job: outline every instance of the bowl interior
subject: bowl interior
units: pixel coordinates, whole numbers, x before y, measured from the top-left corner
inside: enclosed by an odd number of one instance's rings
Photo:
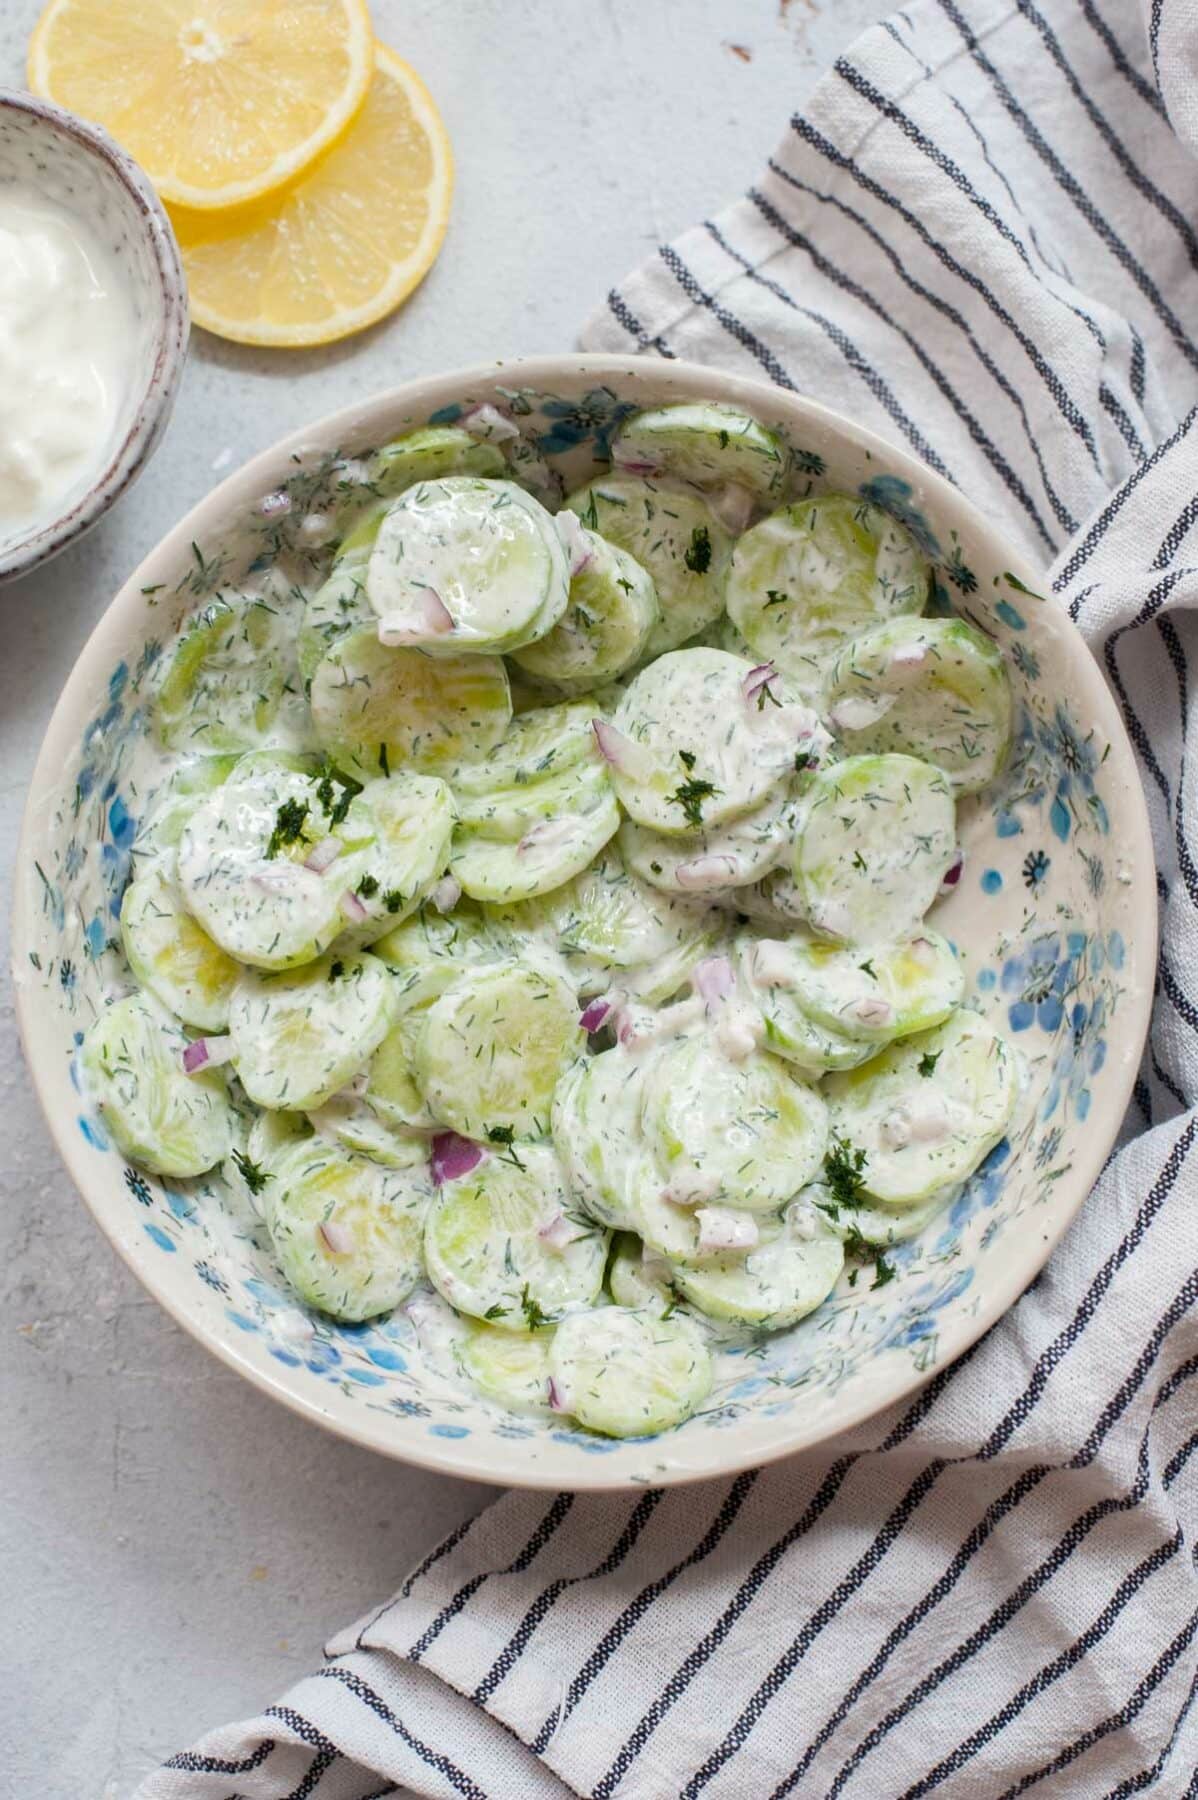
[[[156,430],[158,405],[169,407],[166,367],[186,342],[186,309],[183,281],[169,224],[142,173],[105,134],[28,95],[0,95],[0,187],[22,185],[35,189],[41,198],[81,221],[105,248],[127,296],[131,317],[125,385],[109,435],[75,485],[33,527],[10,531],[0,524],[0,574],[30,566],[91,522],[119,492],[137,460],[139,440]],[[102,489],[100,504],[87,504]]]
[[[1037,592],[1037,578],[951,488],[904,456],[819,408],[759,385],[676,364],[565,358],[425,381],[319,426],[269,452],[222,486],[168,537],[115,601],[80,660],[53,720],[30,796],[18,881],[14,968],[30,1066],[65,1159],[100,1223],[151,1290],[210,1347],[289,1404],[386,1453],[485,1479],[536,1485],[595,1486],[692,1479],[751,1464],[819,1440],[898,1397],[969,1344],[1027,1286],[1089,1190],[1124,1112],[1142,1043],[1153,971],[1155,898],[1144,804],[1118,716],[1090,655],[1061,611]],[[166,1182],[127,1167],[77,1090],[74,1049],[105,997],[127,984],[116,928],[133,836],[157,777],[146,712],[160,658],[183,619],[249,570],[310,579],[324,552],[311,550],[304,520],[329,508],[360,454],[402,431],[488,400],[510,409],[541,456],[571,484],[604,464],[614,428],[637,405],[702,395],[745,405],[789,439],[803,486],[855,492],[892,512],[914,532],[936,564],[934,608],[958,612],[998,640],[1008,657],[1019,709],[1015,752],[994,791],[960,805],[965,877],[932,916],[966,959],[968,1000],[1003,1025],[1020,1053],[1024,1086],[1013,1128],[956,1201],[920,1238],[892,1252],[897,1278],[879,1287],[847,1278],[808,1321],[734,1358],[702,1413],[662,1439],[615,1443],[500,1411],[449,1378],[406,1314],[351,1330],[305,1314],[282,1286],[260,1226],[218,1179]],[[258,506],[267,492],[287,494],[290,510]]]

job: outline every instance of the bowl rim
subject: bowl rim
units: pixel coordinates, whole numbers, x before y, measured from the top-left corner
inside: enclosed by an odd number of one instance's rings
[[[128,430],[75,503],[36,530],[0,548],[0,584],[30,572],[91,528],[135,480],[156,448],[172,412],[184,365],[190,329],[187,285],[179,248],[168,216],[146,173],[104,128],[28,91],[0,87],[0,112],[24,113],[45,129],[70,142],[79,154],[93,157],[107,168],[131,201],[150,249],[156,278],[153,362]]]
[[[26,1066],[54,1144],[98,1227],[165,1311],[206,1349],[265,1394],[351,1443],[425,1470],[498,1486],[559,1491],[565,1484],[560,1472],[518,1465],[500,1469],[494,1446],[480,1456],[470,1439],[389,1440],[356,1412],[340,1416],[242,1355],[233,1335],[218,1337],[197,1320],[133,1239],[111,1229],[90,1189],[90,1170],[71,1114],[51,1102],[57,1070],[41,1066],[34,1041],[35,991],[15,976],[32,928],[32,887],[18,877],[30,860],[41,795],[66,766],[95,693],[95,666],[104,671],[111,654],[123,655],[127,621],[142,604],[142,588],[157,579],[206,528],[207,516],[233,516],[239,506],[275,485],[290,456],[349,440],[370,419],[420,412],[420,393],[508,382],[548,391],[565,376],[593,376],[599,384],[652,373],[700,398],[712,395],[754,409],[806,416],[922,484],[929,506],[968,517],[971,529],[1002,551],[999,560],[1035,593],[1043,589],[1043,576],[959,490],[905,450],[816,401],[755,380],[691,362],[578,352],[484,363],[417,378],[321,417],[259,452],[217,485],[164,535],[113,597],[79,653],[48,723],[30,783],[14,863],[12,954],[16,1014]],[[905,1402],[954,1363],[1010,1309],[1035,1279],[1092,1192],[1131,1099],[1151,1015],[1154,983],[1144,979],[1127,993],[1121,1036],[1124,1044],[1106,1124],[1084,1135],[1072,1168],[1072,1204],[1028,1239],[1027,1260],[996,1274],[976,1312],[961,1319],[950,1348],[925,1372],[914,1368],[878,1393],[866,1386],[828,1427],[813,1429],[781,1421],[777,1442],[737,1452],[724,1434],[710,1434],[712,1446],[729,1445],[724,1455],[695,1468],[654,1464],[652,1475],[608,1468],[592,1457],[570,1474],[571,1491],[623,1491],[632,1486],[676,1486],[724,1478],[823,1445],[890,1406]],[[1142,902],[1131,909],[1134,965],[1143,972],[1155,969],[1158,934],[1153,845],[1145,795],[1125,726],[1095,658],[1067,611],[1054,603],[1055,625],[1073,647],[1081,690],[1073,698],[1109,738],[1114,774],[1127,797],[1121,820],[1127,845],[1123,861]]]

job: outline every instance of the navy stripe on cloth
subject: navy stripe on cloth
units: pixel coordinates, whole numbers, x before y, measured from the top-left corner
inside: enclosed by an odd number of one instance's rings
[[[572,1507],[576,1496],[570,1493],[558,1493],[521,1552],[500,1574],[520,1573],[527,1568],[555,1533]],[[441,1610],[406,1654],[409,1660],[417,1663],[439,1634],[463,1609],[493,1571],[484,1571],[468,1580]]]
[[[436,1770],[467,1800],[488,1800],[488,1796],[443,1753],[431,1748],[410,1732],[383,1699],[355,1672],[339,1666],[326,1666],[316,1671],[314,1677],[339,1682],[378,1718],[389,1726],[407,1747],[413,1751],[427,1766]]]

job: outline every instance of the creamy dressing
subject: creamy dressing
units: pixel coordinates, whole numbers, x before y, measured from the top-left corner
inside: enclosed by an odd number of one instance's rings
[[[137,337],[132,307],[114,259],[92,227],[21,182],[0,187],[0,540],[50,521],[70,495],[97,470],[109,449],[127,388],[130,349]]]

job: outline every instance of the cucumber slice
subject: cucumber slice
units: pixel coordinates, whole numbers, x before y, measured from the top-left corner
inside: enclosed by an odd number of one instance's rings
[[[871,1044],[816,1024],[800,1004],[794,985],[795,972],[790,943],[746,932],[737,939],[735,949],[740,989],[761,1016],[764,1029],[762,1048],[791,1063],[802,1073],[814,1078],[828,1071],[853,1068],[875,1053]]]
[[[835,1203],[826,1189],[816,1184],[804,1192],[795,1203],[795,1216],[801,1219],[803,1206],[816,1207],[828,1221],[829,1227],[844,1240],[860,1238],[870,1245],[884,1249],[918,1236],[961,1194],[960,1184],[938,1190],[921,1203],[897,1209],[878,1205],[860,1204],[849,1208]]]
[[[731,482],[745,488],[760,500],[780,496],[789,466],[789,456],[781,439],[748,414],[718,403],[680,403],[639,413],[624,425],[612,445],[612,465],[618,470],[649,477],[666,475],[704,486]]]
[[[435,1117],[461,1134],[484,1142],[496,1132],[518,1138],[542,1136],[548,1129],[552,1097],[560,1070],[577,1056],[584,1042],[574,993],[565,981],[525,963],[513,960],[467,972],[429,1006],[416,1048],[415,1074],[420,1088]]]
[[[478,901],[503,904],[539,897],[559,887],[581,873],[613,837],[620,823],[619,809],[610,783],[606,781],[581,795],[589,810],[543,818],[535,822],[518,842],[502,842],[463,830],[456,835],[449,868],[465,893]]]
[[[344,881],[365,910],[365,918],[352,920],[337,938],[337,949],[359,948],[389,934],[397,923],[416,911],[446,868],[454,824],[454,806],[450,788],[437,777],[408,774],[369,783],[350,803],[344,818],[330,833],[345,844],[344,854],[331,865],[332,872],[342,868]]]
[[[807,790],[794,851],[793,873],[813,928],[822,935],[857,944],[871,944],[909,935],[934,901],[955,852],[955,808],[948,778],[935,767],[910,756],[850,757],[817,774]]]
[[[264,1218],[266,1188],[274,1179],[273,1167],[276,1159],[294,1146],[300,1140],[311,1136],[311,1129],[304,1115],[284,1112],[261,1112],[253,1108],[253,1118],[243,1142],[234,1146],[224,1163],[221,1174],[255,1218]]]
[[[504,458],[496,445],[476,438],[456,426],[428,426],[397,438],[376,452],[369,466],[370,487],[376,492],[388,498],[396,497],[417,482],[435,481],[450,475],[466,475],[489,478],[502,476],[508,471]]]
[[[161,786],[154,791],[139,826],[133,850],[135,860],[146,859],[177,849],[185,825],[196,809],[197,803],[225,782],[241,760],[237,754],[218,756],[202,756],[188,759],[176,765]]]
[[[516,652],[513,660],[528,673],[570,693],[585,692],[633,667],[640,659],[661,614],[653,577],[629,553],[593,532],[579,526],[587,560],[571,578],[567,609],[548,635]]]
[[[570,495],[564,504],[591,530],[634,557],[648,573],[657,595],[661,614],[649,635],[642,654],[648,659],[674,649],[713,624],[723,610],[732,539],[701,494],[694,489],[646,480],[626,474],[600,477]]]
[[[774,682],[747,696],[745,682],[753,672],[749,665],[724,651],[699,646],[662,656],[632,681],[614,715],[615,736],[603,733],[617,795],[629,816],[647,828],[673,836],[693,836],[712,829],[762,804],[775,791],[783,791],[794,775],[796,752],[824,736],[809,708],[789,705]]]
[[[917,1204],[937,1190],[966,1180],[1002,1138],[1016,1105],[1018,1082],[1014,1056],[1006,1040],[980,1015],[963,1008],[942,1025],[894,1045],[855,1071],[830,1077],[826,1089],[832,1130],[867,1157],[862,1176],[869,1195],[893,1207]]]
[[[773,989],[788,988],[803,1011],[819,1026],[835,1034],[861,1040],[875,1050],[896,1039],[932,1028],[947,1018],[962,1001],[965,972],[948,940],[924,926],[915,936],[895,943],[852,949],[797,937],[784,942],[758,944],[755,967],[769,969]]]
[[[655,1311],[615,1306],[588,1313],[570,1315],[556,1331],[548,1356],[557,1402],[589,1430],[616,1438],[649,1435],[683,1423],[702,1403],[712,1387],[711,1358],[697,1326],[685,1316],[660,1317]]]
[[[459,796],[457,810],[463,834],[503,842],[516,843],[541,822],[572,817],[595,809],[611,791],[606,768],[601,760],[592,759],[543,778],[494,789],[478,796]]]
[[[593,1305],[601,1289],[607,1250],[607,1234],[572,1210],[561,1169],[551,1144],[527,1143],[502,1155],[491,1154],[468,1175],[442,1187],[427,1220],[424,1251],[431,1280],[443,1297],[458,1310],[507,1332],[528,1334],[558,1320],[568,1309]],[[563,1218],[574,1235],[558,1248],[542,1231]]]
[[[367,953],[356,957],[325,956],[300,969],[268,974],[244,970],[231,997],[229,1024],[238,1076],[248,1096],[262,1107],[311,1111],[323,1105],[364,1065],[385,1037],[394,1013],[395,995],[394,978],[384,964]]]
[[[1013,706],[1010,683],[1002,651],[978,630],[959,619],[901,617],[851,639],[832,664],[826,681],[824,707],[847,754],[905,752],[943,768],[957,794],[976,793],[988,786],[1004,765],[1011,743]]]
[[[341,542],[328,578],[307,602],[297,642],[297,658],[300,676],[307,685],[330,646],[351,629],[375,625],[375,616],[366,596],[365,577],[370,556],[386,507],[377,503],[361,517]]]
[[[351,1087],[335,1094],[320,1107],[307,1115],[308,1121],[316,1133],[323,1138],[389,1168],[409,1168],[428,1163],[428,1139],[411,1131],[405,1133],[389,1124],[366,1098],[357,1095]]]
[[[827,1140],[826,1108],[819,1094],[796,1079],[781,1061],[758,1051],[734,1062],[706,1035],[667,1045],[658,1057],[646,1093],[643,1124],[662,1180],[677,1206],[711,1205],[755,1212],[772,1212],[794,1196],[821,1169]]]
[[[806,696],[818,696],[827,665],[846,640],[897,614],[922,613],[929,593],[929,564],[908,531],[885,513],[848,495],[822,494],[784,506],[744,534],[736,545],[727,584],[727,613],[759,658],[767,658]]]
[[[754,809],[729,822],[684,839],[649,830],[631,819],[623,822],[617,840],[628,867],[646,883],[674,895],[709,898],[756,883],[788,854],[794,823],[794,811],[785,788],[779,788]]]
[[[391,1311],[409,1295],[423,1274],[422,1241],[424,1222],[432,1194],[426,1170],[391,1170],[316,1137],[298,1145],[276,1161],[266,1194],[265,1215],[275,1252],[285,1278],[308,1306],[347,1323],[361,1322]]]
[[[791,1224],[764,1222],[760,1244],[745,1255],[730,1255],[694,1265],[681,1262],[674,1263],[671,1278],[689,1302],[709,1317],[774,1332],[792,1326],[819,1306],[835,1286],[845,1260],[840,1237],[821,1216],[814,1225],[814,1236],[800,1235]]]
[[[311,742],[295,648],[295,625],[291,611],[276,600],[240,597],[212,601],[197,617],[179,641],[159,687],[154,713],[158,735],[165,748],[181,751],[227,752],[272,747],[288,749]]]
[[[503,737],[511,720],[511,696],[502,660],[479,655],[445,656],[435,660],[418,650],[385,648],[371,627],[349,632],[335,643],[319,664],[311,681],[311,713],[317,736],[338,765],[366,781],[410,764],[426,773],[447,773],[455,764],[485,757]]]
[[[464,1373],[485,1396],[512,1412],[538,1414],[551,1412],[548,1397],[549,1369],[548,1356],[553,1333],[545,1330],[522,1336],[479,1323],[472,1323],[458,1353]]]
[[[569,596],[569,564],[552,517],[533,496],[512,482],[457,476],[422,482],[408,489],[385,515],[367,569],[367,592],[372,605],[391,633],[403,631],[402,643],[421,646],[432,656],[457,656],[462,650],[510,652],[548,633],[566,609]]]
[[[80,1060],[88,1094],[123,1155],[148,1171],[179,1179],[204,1173],[230,1154],[235,1138],[236,1123],[223,1076],[216,1067],[188,1076],[182,1061],[189,1040],[177,1024],[148,997],[134,993],[103,1011],[84,1035]]]
[[[232,776],[197,808],[182,833],[178,853],[178,877],[186,906],[211,939],[237,961],[265,968],[285,968],[311,960],[330,944],[346,924],[340,901],[346,885],[346,869],[337,862],[320,872],[303,867],[304,860],[327,831],[328,816],[322,805],[321,784],[299,763],[263,753],[243,758]]]
[[[425,1101],[415,1076],[416,1047],[425,1021],[426,1003],[401,1012],[369,1061],[364,1097],[371,1108],[386,1124],[399,1131],[433,1133],[439,1123]]]
[[[591,1057],[580,1058],[559,1078],[552,1102],[552,1135],[565,1174],[578,1203],[599,1223],[624,1232],[636,1229],[632,1200],[632,1184],[638,1180],[642,1151],[640,1117],[644,1088],[644,1063],[615,1048]]]
[[[463,974],[463,966],[498,961],[504,953],[485,920],[459,908],[450,914],[443,914],[428,904],[372,945],[373,954],[385,961],[398,977],[401,1008],[405,1011],[433,1000],[453,981]]]
[[[702,902],[670,898],[633,875],[610,845],[582,874],[544,897],[504,907],[486,909],[499,930],[527,934],[549,943],[563,958],[576,988],[584,997],[601,992],[615,982],[628,988],[627,973],[643,970],[651,986],[660,985],[665,961],[681,962],[681,970],[661,999],[678,989],[688,969],[708,951],[716,939]]]
[[[122,942],[129,965],[138,982],[178,1018],[200,1031],[222,1031],[227,1024],[229,999],[239,967],[207,934],[185,909],[180,891],[167,866],[159,862],[129,884],[123,899],[120,918]]]
[[[450,771],[447,777],[457,794],[464,799],[483,798],[500,789],[523,786],[559,774],[597,756],[597,747],[592,722],[601,709],[593,699],[535,708],[514,719],[499,742],[482,761],[468,763]]]
[[[670,1267],[658,1255],[646,1251],[639,1238],[632,1233],[622,1232],[615,1237],[608,1272],[608,1284],[615,1304],[629,1308],[651,1310],[660,1315],[671,1311],[677,1301],[669,1283]]]
[[[655,1157],[647,1151],[642,1154],[630,1183],[630,1211],[636,1232],[642,1239],[649,1253],[670,1262],[700,1263],[712,1256],[731,1254],[742,1256],[760,1240],[761,1218],[744,1208],[722,1206],[709,1209],[681,1205],[668,1198],[670,1189],[662,1187],[662,1174]],[[742,1247],[734,1252],[723,1252],[703,1247],[703,1225],[710,1222],[710,1212],[717,1213],[725,1226],[731,1226],[740,1239]]]

